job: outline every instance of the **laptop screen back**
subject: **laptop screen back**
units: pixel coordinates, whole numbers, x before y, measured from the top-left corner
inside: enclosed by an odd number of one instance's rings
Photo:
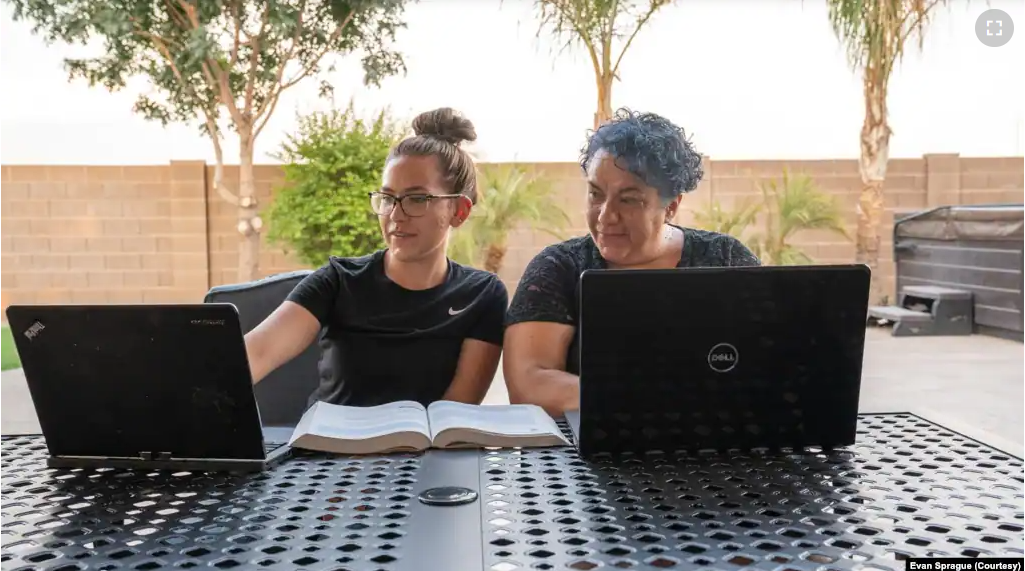
[[[235,307],[224,304],[166,306],[11,306],[7,312],[35,407],[51,456],[139,457],[141,453],[169,453],[177,458],[263,458],[262,429],[253,393],[244,344]]]
[[[854,442],[870,277],[864,266],[828,266],[822,267],[691,268],[674,270],[604,271],[584,273],[581,284],[581,452],[817,446],[832,446]]]

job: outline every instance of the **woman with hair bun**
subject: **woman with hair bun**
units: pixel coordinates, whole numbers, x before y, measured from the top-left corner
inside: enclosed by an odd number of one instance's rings
[[[245,337],[254,384],[305,350],[322,332],[321,384],[310,400],[353,406],[369,406],[409,399],[425,405],[440,399],[479,404],[488,390],[499,365],[508,292],[495,274],[459,265],[446,256],[450,229],[464,224],[478,196],[474,161],[459,144],[477,139],[473,124],[451,108],[440,108],[420,114],[413,122],[414,136],[402,140],[388,153],[380,189],[369,194],[369,205],[379,218],[386,248],[361,257],[333,257],[297,285],[281,306]]]

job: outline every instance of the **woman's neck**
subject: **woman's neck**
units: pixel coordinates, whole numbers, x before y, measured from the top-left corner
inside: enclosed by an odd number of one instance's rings
[[[626,266],[607,264],[611,269],[669,269],[677,267],[682,256],[685,238],[682,230],[666,223],[663,228],[657,248],[653,256],[646,260]]]
[[[431,255],[416,261],[403,261],[395,259],[389,250],[385,252],[384,265],[385,274],[393,282],[406,289],[413,290],[426,290],[442,284],[446,279],[448,268],[448,260],[442,248],[438,255]]]

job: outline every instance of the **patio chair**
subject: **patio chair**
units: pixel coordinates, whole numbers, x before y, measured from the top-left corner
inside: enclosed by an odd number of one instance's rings
[[[317,388],[319,383],[318,363],[321,351],[317,343],[313,343],[302,353],[270,374],[253,387],[264,426],[295,426],[308,406],[308,400]],[[204,299],[204,303],[230,303],[236,305],[244,334],[251,331],[282,303],[295,286],[312,271],[301,270],[276,275],[246,283],[217,286],[210,289]]]

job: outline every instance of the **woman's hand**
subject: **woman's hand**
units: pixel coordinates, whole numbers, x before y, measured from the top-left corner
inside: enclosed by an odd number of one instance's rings
[[[540,405],[553,417],[563,416],[565,411],[579,409],[579,377],[566,372],[566,355],[575,334],[575,326],[557,323],[527,321],[512,325],[506,329],[503,366],[505,379],[511,403],[524,403]]]

